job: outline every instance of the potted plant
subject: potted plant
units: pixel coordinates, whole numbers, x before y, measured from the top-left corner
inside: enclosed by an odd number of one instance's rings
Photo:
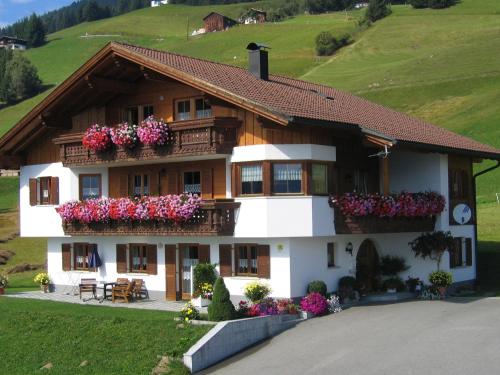
[[[39,284],[43,293],[48,293],[49,289],[49,284],[50,280],[48,274],[45,272],[41,272],[36,275],[34,279],[34,282]]]
[[[247,284],[244,289],[244,293],[245,297],[253,303],[256,304],[268,297],[271,293],[271,289],[268,285],[258,281],[256,281]]]
[[[424,233],[409,243],[409,245],[416,257],[420,257],[424,259],[428,258],[437,262],[437,270],[440,270],[440,265],[442,257],[445,251],[454,252],[454,239],[450,232],[436,231],[437,232]]]
[[[300,304],[301,310],[301,315],[303,319],[307,319],[316,316],[320,316],[328,313],[329,307],[326,298],[319,293],[314,292],[309,294],[301,300]]]
[[[168,144],[172,142],[172,133],[168,125],[162,120],[158,120],[151,116],[141,122],[141,123],[137,129],[137,135],[140,141],[145,145],[154,147],[159,146],[163,146]]]
[[[387,279],[386,279],[383,284],[388,293],[396,293],[396,292],[404,289],[404,284],[400,277],[392,277]]]
[[[189,302],[180,310],[179,316],[181,320],[189,323],[190,321],[198,319],[200,315],[198,309]]]
[[[5,293],[5,288],[7,287],[8,283],[8,277],[6,275],[0,274],[0,295],[6,294]]]
[[[444,298],[446,295],[447,288],[452,284],[452,275],[451,273],[440,270],[432,272],[429,275],[429,281],[432,285],[434,288],[438,290],[441,297]]]
[[[380,257],[380,270],[383,276],[388,277],[383,284],[388,293],[396,293],[396,291],[404,290],[404,284],[398,276],[399,273],[408,270],[410,267],[406,265],[406,260],[402,257],[387,255]]]
[[[137,130],[137,125],[124,122],[111,129],[111,139],[114,144],[125,149],[130,149],[136,146],[138,141]]]
[[[409,291],[413,293],[418,293],[421,291],[422,287],[422,281],[417,277],[418,278],[413,278],[409,276],[405,282],[406,285]]]
[[[204,263],[199,263],[194,267],[193,274],[193,284],[194,290],[193,297],[194,297],[191,301],[193,305],[199,308],[208,306],[212,298],[213,294],[213,286],[217,278],[215,271],[216,264]]]
[[[198,291],[195,293],[196,297],[191,300],[191,302],[195,307],[200,308],[208,306],[212,298],[213,294],[213,285],[209,283],[203,283],[198,287]]]
[[[101,152],[106,150],[112,145],[111,134],[111,130],[107,127],[96,124],[87,129],[83,137],[82,142],[84,147],[95,152]]]

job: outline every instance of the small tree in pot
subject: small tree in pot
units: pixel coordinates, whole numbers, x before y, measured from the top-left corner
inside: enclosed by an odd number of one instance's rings
[[[414,251],[416,257],[420,257],[424,259],[428,258],[437,262],[437,270],[440,270],[440,265],[443,254],[447,250],[451,252],[454,251],[454,245],[453,238],[450,232],[436,231],[437,232],[425,233],[415,239],[409,243],[410,248]]]
[[[452,284],[452,274],[444,271],[439,270],[433,272],[429,274],[429,281],[432,285],[434,288],[438,290],[442,298],[444,298],[445,297],[447,288]]]
[[[397,291],[402,291],[404,288],[404,283],[398,275],[401,272],[407,271],[410,267],[406,265],[406,260],[402,257],[387,255],[381,257],[380,262],[380,270],[383,276],[389,277],[383,283],[386,290],[391,293],[395,293]]]

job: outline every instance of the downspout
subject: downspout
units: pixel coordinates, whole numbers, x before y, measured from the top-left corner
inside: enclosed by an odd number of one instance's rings
[[[478,260],[478,233],[477,228],[478,224],[477,219],[476,184],[477,177],[492,171],[500,167],[500,160],[497,160],[497,164],[473,175],[473,185],[474,207],[473,213],[474,217],[474,238],[475,248],[474,253],[475,261],[475,265],[476,283],[478,279],[478,268],[477,264]]]

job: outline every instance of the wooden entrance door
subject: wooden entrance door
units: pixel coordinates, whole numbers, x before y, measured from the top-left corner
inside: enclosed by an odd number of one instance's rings
[[[375,290],[377,288],[379,275],[379,257],[375,245],[372,241],[367,239],[361,245],[358,251],[356,259],[356,278],[362,293],[368,293]]]

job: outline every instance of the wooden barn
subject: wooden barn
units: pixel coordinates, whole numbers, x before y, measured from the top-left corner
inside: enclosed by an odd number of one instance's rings
[[[232,19],[216,12],[212,12],[203,19],[204,23],[205,32],[209,32],[222,31],[226,30],[235,25],[239,23]]]

